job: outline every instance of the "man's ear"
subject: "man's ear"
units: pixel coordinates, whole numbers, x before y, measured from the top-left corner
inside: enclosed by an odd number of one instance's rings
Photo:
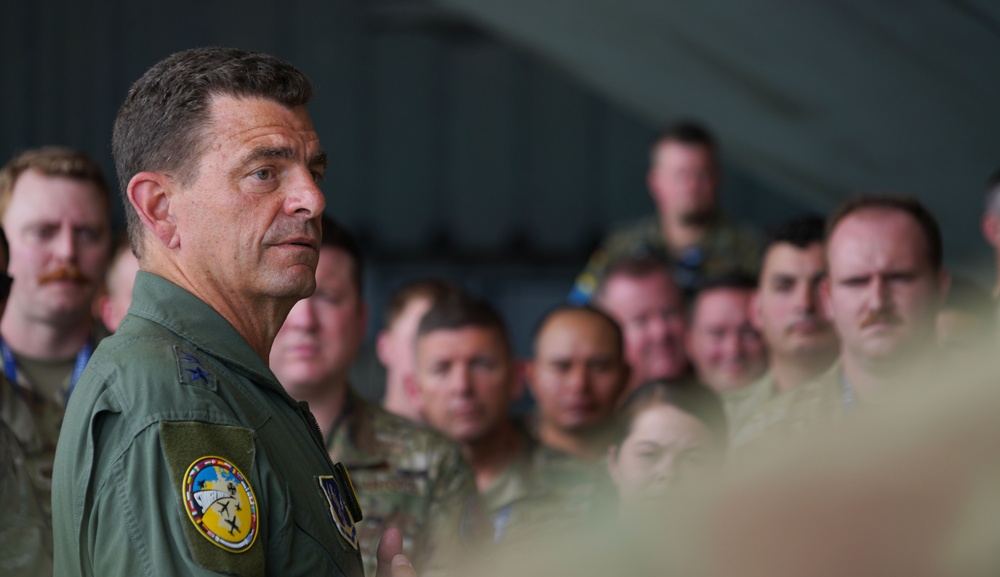
[[[413,373],[409,373],[403,376],[403,384],[406,395],[410,402],[416,409],[418,414],[423,415],[424,413],[424,407],[422,395],[419,386]]]
[[[133,176],[127,187],[127,194],[129,201],[136,211],[140,219],[153,237],[159,240],[162,245],[169,249],[179,248],[180,240],[171,210],[170,204],[173,192],[171,180],[167,176],[159,173],[143,171]]]

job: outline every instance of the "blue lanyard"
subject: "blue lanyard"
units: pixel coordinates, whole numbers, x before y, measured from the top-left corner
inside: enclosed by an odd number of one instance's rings
[[[5,374],[12,386],[16,394],[23,399],[25,399],[24,393],[18,382],[16,361],[13,353],[3,340],[0,338],[0,354],[2,354]],[[68,404],[69,399],[84,369],[88,363],[93,353],[93,347],[89,339],[76,356],[69,389],[66,395],[66,403]]]
[[[847,378],[845,373],[841,370],[841,401],[846,413],[852,412],[856,406],[856,397],[854,388]]]
[[[505,532],[510,516],[513,503],[509,503],[501,508],[496,515],[493,522],[494,534],[493,539],[495,545],[500,542]]]

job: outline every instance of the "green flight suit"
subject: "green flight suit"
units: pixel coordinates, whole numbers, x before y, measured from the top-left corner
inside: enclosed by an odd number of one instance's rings
[[[57,449],[53,483],[55,574],[62,576],[91,575],[363,575],[353,520],[358,516],[347,481],[338,481],[311,413],[287,395],[270,370],[238,332],[210,306],[178,286],[151,273],[137,273],[131,308],[118,332],[101,343],[79,381],[68,408]]]

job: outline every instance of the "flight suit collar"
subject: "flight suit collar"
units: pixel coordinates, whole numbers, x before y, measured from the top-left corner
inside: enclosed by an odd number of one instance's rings
[[[160,324],[211,356],[232,365],[253,376],[252,381],[287,397],[285,392],[268,366],[263,362],[243,336],[221,315],[206,303],[177,284],[149,272],[138,271],[133,289],[133,299],[128,314]],[[288,402],[294,403],[289,396]]]

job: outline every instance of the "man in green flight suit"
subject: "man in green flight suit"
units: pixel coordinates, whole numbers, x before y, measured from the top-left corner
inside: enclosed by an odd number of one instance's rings
[[[362,517],[345,471],[330,462],[311,412],[286,394],[266,364],[275,335],[295,302],[314,292],[324,197],[318,186],[327,162],[305,106],[313,92],[309,80],[290,64],[271,56],[232,49],[206,48],[176,53],[153,66],[131,88],[114,124],[113,147],[132,245],[140,263],[131,307],[116,334],[100,344],[78,385],[64,423],[57,452],[53,488],[55,575],[305,575],[362,575],[355,524]],[[413,575],[408,563],[398,552],[399,532],[388,533],[379,559],[391,560],[393,575]]]

